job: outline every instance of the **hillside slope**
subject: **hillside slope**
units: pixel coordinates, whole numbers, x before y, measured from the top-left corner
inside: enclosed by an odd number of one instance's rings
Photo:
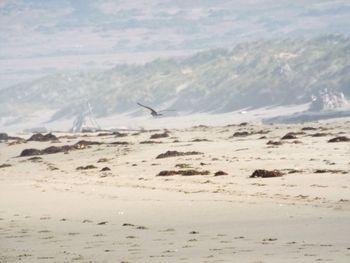
[[[312,96],[325,88],[342,92],[350,98],[350,38],[339,35],[326,35],[310,39],[260,41],[237,45],[229,49],[216,49],[200,53],[181,59],[158,60],[142,65],[120,65],[105,72],[75,72],[48,76],[30,83],[24,83],[0,91],[0,119],[3,123],[21,121],[36,111],[54,111],[50,121],[73,117],[80,113],[88,100],[96,117],[105,117],[115,113],[132,112],[137,115],[141,112],[136,110],[138,101],[155,107],[158,109],[173,108],[183,112],[209,112],[221,113],[249,107],[254,108],[272,105],[284,105],[304,103],[310,101]]]

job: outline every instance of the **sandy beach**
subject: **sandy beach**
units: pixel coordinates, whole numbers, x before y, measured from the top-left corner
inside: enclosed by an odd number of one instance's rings
[[[151,130],[70,134],[54,132],[58,140],[40,141],[26,141],[32,134],[10,134],[26,140],[4,140],[0,144],[0,262],[242,262],[330,262],[345,263],[350,261],[350,141],[329,142],[332,138],[350,138],[350,121],[339,121],[289,125],[236,124],[221,126],[197,126],[185,129]],[[257,170],[268,170],[277,177],[250,177]],[[56,145],[59,150],[62,145],[67,145],[64,151],[55,153],[43,150]],[[39,149],[39,153],[20,156],[24,149]]]

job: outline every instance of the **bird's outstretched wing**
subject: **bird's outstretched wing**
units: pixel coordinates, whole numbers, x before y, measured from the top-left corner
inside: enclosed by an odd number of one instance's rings
[[[138,102],[137,103],[138,105],[142,107],[146,108],[150,110],[152,115],[158,115],[158,113],[153,109]]]

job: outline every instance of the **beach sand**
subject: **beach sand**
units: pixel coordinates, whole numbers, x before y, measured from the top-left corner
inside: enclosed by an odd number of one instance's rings
[[[150,139],[152,134],[163,134],[163,130],[126,131],[123,137],[113,134],[100,136],[96,133],[80,134],[53,133],[60,138],[55,142],[43,142],[29,141],[20,143],[0,142],[0,232],[0,262],[257,262],[350,262],[350,142],[328,143],[330,139],[340,136],[350,137],[350,122],[342,121],[289,125],[267,125],[257,124],[217,126],[200,126],[184,129],[173,129],[166,131],[169,137]],[[54,154],[20,157],[22,150],[30,148],[43,149],[50,146],[72,145],[81,140],[102,142],[101,144]],[[256,169],[278,170],[284,175],[271,178],[249,178]],[[169,151],[176,151],[185,155],[162,158],[156,157]],[[294,132],[295,139],[280,140],[288,132]],[[187,170],[187,175],[173,174],[169,171],[182,172]],[[227,174],[214,176],[219,170]],[[162,171],[166,171],[164,176],[156,176]],[[204,174],[193,175],[195,170]],[[283,144],[266,144],[270,141]],[[100,171],[107,166],[110,171]],[[22,135],[26,140],[30,135]],[[158,143],[140,143],[150,141]]]

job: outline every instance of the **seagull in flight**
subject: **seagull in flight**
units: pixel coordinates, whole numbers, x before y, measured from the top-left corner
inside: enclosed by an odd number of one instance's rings
[[[160,112],[169,111],[176,111],[174,110],[163,110],[158,112],[153,109],[150,107],[144,105],[138,102],[137,103],[138,105],[147,109],[151,111],[151,115],[154,117],[158,117],[164,115]]]

